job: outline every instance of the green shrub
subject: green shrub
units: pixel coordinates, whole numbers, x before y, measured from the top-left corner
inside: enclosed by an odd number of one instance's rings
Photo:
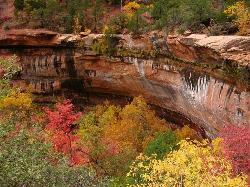
[[[0,71],[2,71],[0,75],[0,99],[5,96],[9,93],[11,89],[10,84],[11,79],[15,76],[21,71],[21,67],[20,66],[16,64],[16,57],[14,56],[10,58],[4,58],[0,57]]]
[[[100,26],[100,22],[101,18],[102,17],[104,13],[103,4],[103,0],[94,0],[96,1],[92,1],[91,9],[92,17],[92,28],[95,32],[96,31],[98,30]]]
[[[82,26],[84,28],[86,24],[86,20],[83,18],[85,18],[84,11],[90,7],[91,7],[91,1],[89,0],[70,0],[72,1],[68,1],[66,7],[66,14],[64,22],[65,22],[65,29],[67,33],[71,33],[73,32],[74,18],[77,16],[79,20],[79,22]]]
[[[177,146],[178,141],[178,137],[176,135],[172,130],[165,131],[167,132],[157,134],[155,138],[150,142],[148,144],[144,151],[144,152],[147,156],[151,156],[152,154],[156,154],[158,159],[161,159],[167,154],[174,150],[178,149],[178,144]]]
[[[46,8],[46,1],[42,0],[25,0],[24,3],[24,9],[29,12],[36,9],[42,9]]]
[[[140,12],[136,11],[138,12],[135,12],[135,15],[134,13],[130,19],[129,18],[128,27],[129,31],[133,32],[132,33],[132,34],[137,35],[139,35],[144,32],[147,25],[146,21],[142,18]]]
[[[19,11],[19,10],[23,10],[24,8],[24,0],[14,0],[14,5],[15,9]]]
[[[107,28],[105,32],[103,37],[99,40],[95,41],[93,45],[92,44],[92,49],[99,54],[103,54],[109,56],[109,57],[115,55],[116,51],[116,47],[118,43],[118,40],[115,36],[114,38],[113,30],[111,28]]]
[[[112,17],[108,26],[109,27],[111,27],[114,33],[121,33],[123,29],[124,29],[128,27],[129,17],[128,18],[127,14],[123,13],[120,13],[116,15],[117,16]]]
[[[162,28],[166,27],[170,30],[177,28],[181,26],[184,28],[194,29],[200,25],[203,21],[209,18],[212,18],[213,14],[212,5],[212,0],[195,0],[197,1],[189,0],[181,0],[171,1],[159,0],[154,3],[153,11],[152,9],[152,15],[155,19],[155,25],[154,23],[155,28]]]
[[[223,23],[232,21],[232,19],[228,18],[227,14],[226,14],[223,12],[217,12],[214,16],[214,21],[217,23],[223,24]]]
[[[120,3],[123,1],[119,0],[107,0],[107,1],[109,4],[120,5]]]
[[[184,2],[183,6],[185,10],[186,14],[184,16],[184,22],[189,25],[197,25],[201,23],[203,21],[207,19],[212,17],[212,0],[198,0],[194,1],[192,0],[188,0]]]
[[[155,18],[155,22],[154,26],[158,29],[166,27],[171,28],[178,25],[182,22],[182,18],[181,15],[185,12],[182,10],[180,8],[182,4],[181,0],[171,1],[159,0],[154,3],[154,6],[151,13],[154,18]],[[180,10],[182,13],[182,14],[179,14]]]

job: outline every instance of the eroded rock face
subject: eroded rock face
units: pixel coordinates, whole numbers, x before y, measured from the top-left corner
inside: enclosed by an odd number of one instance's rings
[[[5,45],[0,39],[0,55],[9,55],[16,54],[23,68],[20,80],[15,83],[20,84],[31,84],[35,93],[50,93],[61,90],[65,88],[82,92],[99,92],[116,94],[128,96],[136,96],[141,95],[146,98],[148,102],[167,109],[181,114],[185,116],[205,130],[208,137],[215,137],[218,131],[223,125],[228,123],[233,124],[245,123],[245,125],[250,125],[250,93],[245,90],[227,82],[227,81],[213,77],[209,74],[195,70],[196,68],[192,66],[181,65],[174,60],[166,57],[170,55],[169,51],[173,51],[172,44],[167,45],[162,38],[150,39],[143,39],[136,43],[130,36],[117,36],[122,38],[118,47],[133,49],[138,48],[145,51],[157,50],[157,46],[160,47],[161,53],[167,56],[160,58],[153,58],[149,56],[147,58],[133,57],[118,55],[111,58],[107,58],[93,51],[91,47],[94,41],[100,39],[103,35],[95,35],[91,34],[82,38],[78,36],[68,35],[61,36],[52,34],[49,46],[42,43],[27,41],[20,47],[20,43],[11,45]],[[217,51],[214,49],[208,53],[204,50],[203,58],[210,56],[209,60],[214,59],[218,63],[222,63],[227,56],[219,51],[226,47],[218,47]],[[192,59],[200,58],[200,54],[197,51],[198,44],[189,42],[187,51],[193,48],[188,56],[187,60],[192,61]],[[172,54],[178,56],[187,54],[187,52],[180,47],[179,52],[177,46]],[[249,56],[249,49],[247,45],[244,54]],[[81,47],[73,45],[81,40]],[[244,66],[248,63],[244,57]],[[202,39],[194,41],[201,43]],[[144,46],[144,41],[147,41]]]
[[[236,36],[209,36],[202,34],[193,34],[187,37],[169,36],[167,40],[170,52],[178,58],[185,61],[196,62],[219,63],[221,63],[226,60],[236,61],[240,66],[250,66],[250,37]]]
[[[1,0],[0,3],[0,18],[4,18],[11,17],[13,16],[14,12],[13,0]]]
[[[208,136],[212,137],[216,135],[218,130],[225,124],[230,123],[234,124],[243,123],[249,124],[250,114],[249,109],[250,97],[249,92],[240,91],[235,87],[215,78],[202,74],[196,72],[191,69],[184,69],[180,70],[173,66],[165,65],[153,60],[142,60],[135,58],[128,58],[121,62],[112,62],[104,60],[92,61],[81,61],[76,60],[76,64],[77,74],[80,76],[87,76],[91,83],[92,84],[86,85],[89,91],[116,93],[135,96],[142,95],[151,103],[159,106],[182,114],[186,116],[194,122],[201,125],[206,131]]]
[[[61,41],[59,37],[58,39],[59,34],[51,31],[39,30],[22,29],[24,30],[16,30],[12,29],[14,30],[4,31],[0,32],[0,46],[54,46],[58,45]]]

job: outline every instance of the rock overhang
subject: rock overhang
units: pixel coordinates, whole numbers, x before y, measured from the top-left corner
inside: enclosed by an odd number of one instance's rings
[[[127,53],[117,53],[114,57],[108,58],[94,51],[92,47],[93,43],[101,39],[103,34],[89,34],[84,36],[76,35],[61,35],[57,33],[41,31],[24,31],[17,34],[13,31],[0,36],[0,54],[16,54],[23,68],[21,80],[32,85],[35,92],[39,93],[52,92],[63,89],[67,83],[74,84],[74,80],[76,80],[78,87],[81,83],[84,88],[79,91],[96,92],[100,92],[133,96],[141,95],[145,97],[149,103],[174,111],[183,115],[190,119],[204,129],[209,137],[215,137],[223,124],[231,123],[235,124],[244,123],[250,125],[250,100],[249,91],[237,85],[237,77],[217,76],[213,68],[222,66],[227,61],[236,63],[238,67],[242,68],[247,72],[243,76],[249,76],[248,61],[250,37],[228,36],[215,37],[203,35],[177,36],[166,36],[154,34],[145,36],[141,39],[135,39],[130,35],[116,35],[115,37],[119,39],[118,47]],[[150,56],[151,51],[156,51],[161,56]],[[200,66],[201,60],[205,62],[206,68]],[[147,51],[142,54],[141,51]]]

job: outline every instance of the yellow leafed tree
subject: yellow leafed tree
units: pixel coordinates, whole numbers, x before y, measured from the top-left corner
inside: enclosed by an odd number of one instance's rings
[[[245,2],[243,1],[238,1],[233,5],[228,7],[224,12],[229,15],[231,16],[235,16],[236,18],[235,22],[236,22],[239,28],[239,34],[242,35],[247,35],[249,31],[250,27],[250,12]]]
[[[95,137],[99,136],[106,139],[111,139],[117,141],[122,146],[127,146],[131,147],[140,153],[151,139],[155,137],[156,133],[161,132],[165,132],[168,128],[168,126],[164,120],[162,120],[156,116],[154,111],[150,109],[145,100],[141,97],[136,97],[131,103],[122,108],[117,106],[111,105],[97,105],[93,111],[83,116],[80,124],[80,128],[78,132],[82,137],[91,137],[90,134],[97,133],[93,136]]]
[[[139,9],[140,9],[141,5],[134,1],[133,1],[131,2],[130,2],[123,7],[123,10],[130,16],[132,16],[134,13],[135,12]]]
[[[136,151],[141,152],[150,140],[152,140],[158,132],[162,132],[166,131],[168,127],[165,121],[158,118],[153,110],[151,110],[145,101],[142,97],[136,97],[130,104],[125,106],[118,114],[115,121],[113,117],[113,123],[106,127],[104,131],[105,137],[108,137],[117,141],[124,145],[128,146],[133,147]]]
[[[162,160],[157,160],[156,156],[148,157],[141,154],[132,165],[130,171],[128,175],[133,181],[130,186],[149,186],[153,187],[168,186],[202,187],[220,187],[224,186],[231,187],[247,187],[246,176],[231,176],[231,170],[232,168],[230,163],[218,155],[214,153],[213,148],[209,146],[206,142],[201,143],[197,142],[192,142],[183,140],[179,143],[180,149],[176,151],[170,153]]]
[[[120,176],[127,173],[129,164],[136,156],[140,152],[141,152],[150,140],[153,139],[158,132],[165,132],[168,127],[165,121],[158,118],[152,110],[151,110],[142,97],[136,97],[131,103],[122,108],[118,106],[107,104],[95,106],[92,111],[83,115],[79,122],[80,127],[78,131],[78,134],[81,138],[84,144],[88,146],[91,150],[91,160],[97,160],[97,162],[92,165],[98,165],[98,172],[102,169],[107,173]],[[114,155],[105,154],[110,151],[109,146],[111,145]]]
[[[17,90],[13,89],[7,96],[0,99],[0,108],[7,108],[12,107],[23,108],[27,108],[27,109],[31,107],[32,105],[32,97],[30,93],[23,93]]]

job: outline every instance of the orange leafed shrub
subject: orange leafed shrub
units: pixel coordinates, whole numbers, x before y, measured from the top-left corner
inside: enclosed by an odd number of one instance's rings
[[[188,138],[192,140],[201,140],[201,138],[200,138],[195,130],[186,125],[185,126],[179,129],[175,130],[176,135],[181,139],[186,139]]]
[[[149,141],[153,139],[158,132],[162,132],[166,131],[168,127],[165,121],[160,119],[161,118],[156,117],[155,112],[151,110],[145,101],[142,97],[136,97],[130,104],[125,106],[115,118],[113,123],[110,123],[110,125],[105,127],[104,131],[105,136],[114,139],[119,142],[123,145],[126,145],[132,147],[139,152],[143,150]]]
[[[168,127],[164,120],[162,120],[155,115],[154,111],[151,110],[142,97],[136,97],[131,103],[122,108],[118,106],[107,104],[95,106],[93,110],[83,115],[79,122],[80,127],[77,134],[82,138],[82,142],[90,148],[91,163],[94,168],[97,168],[98,173],[103,172],[118,176],[126,173],[128,166],[132,159],[134,159],[137,153],[143,151],[148,142],[155,137],[158,132],[165,132]]]

